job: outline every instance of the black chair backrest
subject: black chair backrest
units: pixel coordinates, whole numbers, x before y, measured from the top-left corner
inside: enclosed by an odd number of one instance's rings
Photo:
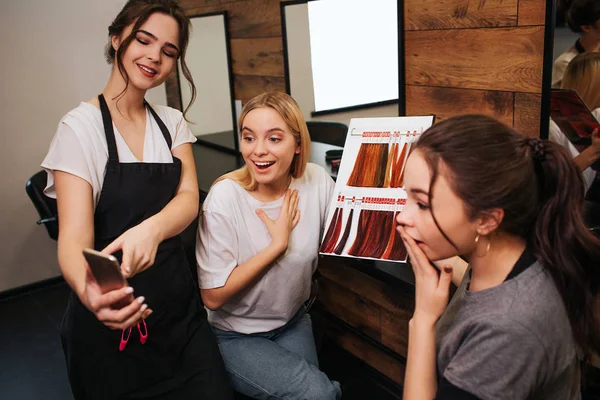
[[[307,125],[311,140],[317,142],[325,143],[342,147],[344,146],[347,132],[348,130],[348,126],[342,123],[335,122],[313,121],[308,121]]]
[[[47,196],[43,193],[47,180],[47,173],[43,169],[31,177],[26,184],[26,191],[37,211],[40,217],[38,224],[43,224],[46,228],[50,237],[54,240],[58,240],[58,224],[56,200]]]

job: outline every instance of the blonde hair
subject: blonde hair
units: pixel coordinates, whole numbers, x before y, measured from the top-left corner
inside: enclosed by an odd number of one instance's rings
[[[288,94],[281,92],[267,92],[254,97],[244,106],[238,122],[238,131],[241,134],[244,119],[250,111],[258,108],[265,107],[273,109],[280,115],[291,131],[296,141],[300,148],[300,153],[294,155],[290,169],[290,175],[294,178],[298,178],[303,175],[307,165],[310,153],[311,143],[307,126],[301,111],[295,100]],[[225,179],[231,179],[248,191],[256,190],[257,183],[248,166],[244,166],[236,170],[220,176],[213,184],[213,185]]]
[[[592,111],[600,107],[600,53],[596,52],[586,52],[578,55],[568,64],[562,81],[561,88],[575,90],[589,109]]]

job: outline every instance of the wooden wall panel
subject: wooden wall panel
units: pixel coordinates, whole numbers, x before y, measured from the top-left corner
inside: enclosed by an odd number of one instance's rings
[[[541,107],[541,95],[539,94],[515,93],[515,109],[514,128],[518,131],[532,137],[539,137],[540,129]]]
[[[187,0],[186,3],[193,3],[184,9],[189,16],[226,10],[228,13],[229,29],[230,39],[243,39],[273,37],[282,37],[279,0],[246,0],[216,4],[193,6],[195,2]]]
[[[430,0],[410,1],[406,0],[405,5],[405,30],[440,29],[513,26],[517,25],[517,18],[518,0],[467,0],[446,2],[438,0]]]
[[[523,28],[466,29],[435,31],[418,31],[406,32],[405,50],[406,84],[474,89],[528,92],[537,93],[541,92],[543,61],[542,57],[543,51],[544,31],[543,27],[527,27]]]
[[[381,341],[381,326],[380,322],[381,316],[380,308],[366,298],[357,294],[336,282],[325,278],[319,281],[319,300],[324,310],[331,314],[336,316],[362,333],[378,341]]]
[[[180,101],[179,86],[179,81],[177,77],[177,71],[174,69],[168,77],[165,82],[165,86],[167,101],[167,106],[177,109],[181,111]]]
[[[240,100],[244,103],[256,95],[268,90],[285,91],[282,33],[280,13],[280,0],[179,0],[187,15],[191,16],[227,10],[234,85],[234,98]],[[168,92],[167,96],[170,105],[179,103],[179,93]]]
[[[545,23],[545,13],[546,1],[553,1],[551,0],[519,0],[518,17],[518,26],[539,25],[543,26]]]
[[[246,39],[232,39],[230,42],[232,55],[235,55],[232,61],[232,66],[234,75],[245,75],[262,76],[285,77],[283,59],[283,44],[281,38],[258,38],[250,40]]]
[[[353,260],[349,259],[342,259],[334,257],[326,256],[319,259],[319,271],[328,279],[336,282],[342,286],[348,288],[362,297],[367,299],[382,308],[396,315],[412,315],[414,308],[414,293],[410,293],[393,287],[379,280],[365,274],[352,267]],[[404,264],[398,264],[398,268],[411,268]]]
[[[266,91],[280,91],[285,92],[285,79],[282,77],[255,76],[243,75],[234,75],[234,82],[235,98],[242,100],[243,104],[244,104],[256,95]]]
[[[337,327],[332,324],[327,324],[325,333],[328,338],[372,367],[398,384],[402,385],[404,381],[405,369],[405,363],[390,355],[382,351],[370,343],[364,340],[350,331]]]
[[[509,125],[513,123],[514,92],[472,90],[406,85],[406,109],[407,115],[423,115],[436,114],[436,123],[456,115],[479,113],[492,116]]]
[[[385,346],[402,356],[406,358],[408,350],[408,324],[412,315],[397,315],[382,309],[381,314],[381,343]]]

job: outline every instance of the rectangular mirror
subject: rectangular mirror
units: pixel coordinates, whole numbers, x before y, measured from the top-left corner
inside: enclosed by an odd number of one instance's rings
[[[186,56],[186,61],[197,90],[196,99],[186,115],[191,122],[189,126],[192,132],[198,139],[198,144],[219,149],[237,152],[239,147],[236,131],[235,110],[233,99],[233,85],[226,11],[215,13],[198,15],[190,17],[192,28]],[[182,111],[188,106],[191,96],[191,89],[182,72],[180,63],[178,69],[178,78]]]
[[[547,24],[547,30],[554,35],[549,37],[550,43],[546,47],[544,75],[548,74],[548,86],[552,86],[552,93],[548,90],[544,91],[542,116],[548,128],[541,132],[541,138],[546,137],[564,147],[570,154],[581,169],[586,192],[584,204],[584,221],[588,227],[593,228],[600,226],[600,158],[587,150],[592,143],[591,137],[600,116],[600,97],[595,89],[600,83],[598,72],[600,43],[596,33],[600,18],[600,8],[597,0],[585,0],[574,2],[549,2],[548,7],[557,6],[548,11],[552,17]],[[579,157],[584,150],[587,155]]]
[[[321,141],[313,135],[310,122],[328,122],[348,125],[351,118],[366,117],[393,117],[399,115],[399,103],[403,103],[403,82],[399,82],[399,51],[402,45],[399,41],[399,19],[398,0],[310,0],[286,2],[281,4],[285,70],[287,92],[296,99],[309,125],[312,141]]]

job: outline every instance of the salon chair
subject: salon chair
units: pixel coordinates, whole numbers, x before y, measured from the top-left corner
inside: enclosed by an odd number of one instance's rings
[[[348,126],[342,123],[335,122],[313,121],[308,121],[307,125],[311,140],[317,142],[325,143],[342,147],[344,146],[347,132],[348,130]]]
[[[38,213],[40,218],[37,222],[38,225],[44,225],[51,239],[56,240],[58,239],[58,221],[56,200],[47,196],[43,193],[47,180],[47,175],[46,171],[42,170],[33,175],[26,183],[26,192],[31,200]]]

